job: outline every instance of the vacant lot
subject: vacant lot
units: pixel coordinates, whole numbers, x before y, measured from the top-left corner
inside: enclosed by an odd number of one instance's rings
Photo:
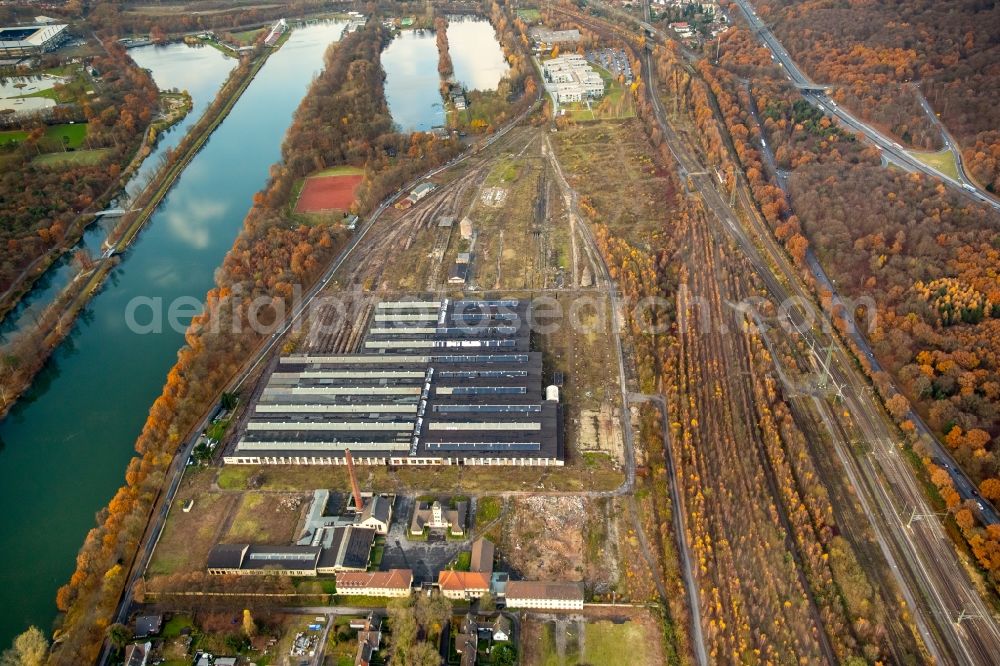
[[[33,160],[35,164],[52,167],[57,167],[83,165],[92,165],[101,163],[110,151],[110,149],[96,149],[94,150],[80,150],[69,152],[61,152],[44,154],[37,157]]]
[[[212,472],[208,470],[188,470],[172,506],[163,532],[154,552],[148,573],[153,575],[202,570],[210,550],[221,537],[221,533],[227,518],[239,499],[238,495],[211,491]],[[184,512],[183,508],[191,498],[195,501],[189,512]]]
[[[289,544],[293,542],[301,514],[308,506],[308,500],[305,495],[297,493],[249,492],[242,495],[238,508],[232,518],[225,538],[226,542],[243,542],[269,544]]]
[[[641,664],[645,666],[658,666],[664,663],[660,646],[660,627],[658,621],[646,611],[608,609],[605,613],[603,609],[596,618],[587,612],[588,618],[579,615],[565,616],[537,616],[527,619],[523,625],[523,666],[616,666],[620,664]]]
[[[363,178],[363,171],[352,167],[337,167],[305,179],[295,209],[296,213],[308,213],[325,212],[337,210],[347,211],[355,200],[355,193]]]

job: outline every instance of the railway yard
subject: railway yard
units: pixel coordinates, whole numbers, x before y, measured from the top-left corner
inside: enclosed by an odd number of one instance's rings
[[[379,305],[409,299],[446,303],[453,299],[530,302],[530,352],[541,354],[543,386],[558,387],[564,458],[555,466],[357,465],[358,482],[366,491],[391,494],[405,511],[439,496],[467,507],[470,525],[457,542],[487,536],[498,547],[498,567],[512,576],[582,581],[588,602],[652,605],[657,614],[627,624],[671,663],[821,663],[991,663],[1000,645],[995,617],[979,596],[979,575],[955,552],[935,518],[905,525],[904,515],[933,515],[903,452],[901,435],[878,404],[840,337],[784,305],[793,297],[810,306],[814,299],[767,228],[745,188],[732,191],[711,174],[691,118],[659,87],[650,54],[621,41],[622,28],[559,8],[615,48],[629,48],[649,89],[649,123],[657,128],[655,143],[643,119],[517,126],[490,146],[431,177],[434,188],[408,208],[386,208],[312,300],[306,314],[246,385],[218,449],[230,448],[246,427],[273,371],[293,354],[327,358],[361,354]],[[209,544],[224,540],[285,541],[305,523],[307,498],[317,489],[351,492],[350,472],[341,465],[221,465],[217,458],[186,473],[146,577],[146,586],[159,591],[205,568]],[[602,611],[588,617],[534,614],[523,627],[535,642],[525,655],[527,663],[563,663],[567,653],[598,658],[597,638],[614,625]],[[382,561],[409,563],[426,584],[431,576],[409,561],[417,553],[445,561],[463,545],[411,545],[388,534]],[[316,585],[281,588],[315,603]]]

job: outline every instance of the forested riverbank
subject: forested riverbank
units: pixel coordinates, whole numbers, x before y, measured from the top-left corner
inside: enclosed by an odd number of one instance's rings
[[[225,321],[273,321],[290,301],[295,286],[311,284],[346,239],[346,231],[328,224],[301,227],[288,220],[287,211],[295,180],[314,170],[339,164],[366,165],[366,176],[360,199],[363,212],[412,175],[459,152],[458,143],[418,133],[411,136],[394,133],[382,90],[383,75],[377,57],[390,35],[374,18],[367,28],[349,35],[328,50],[323,73],[315,80],[297,112],[282,148],[282,161],[273,167],[268,185],[257,194],[240,234],[216,275],[216,286],[208,293],[204,312],[193,319],[174,367],[170,371],[162,394],[155,402],[136,445],[137,456],[129,463],[124,485],[98,517],[100,523],[88,534],[70,581],[60,589],[57,601],[63,616],[57,634],[59,642],[49,661],[58,664],[91,660],[99,651],[105,626],[116,605],[145,524],[178,444],[261,341],[263,334],[246,324],[239,329],[214,324]],[[262,299],[269,303],[260,311],[250,312]],[[362,122],[330,122],[341,118],[366,120]]]
[[[0,396],[0,419],[4,418],[19,398],[29,387],[52,353],[72,329],[73,321],[119,261],[116,255],[126,250],[188,164],[223,120],[274,50],[259,45],[252,54],[242,60],[232,72],[203,116],[174,149],[167,152],[164,162],[134,199],[128,203],[130,209],[109,236],[107,245],[114,250],[95,260],[85,254],[80,257],[82,273],[69,283],[29,328],[20,332],[7,346],[1,375],[3,386]],[[101,199],[110,200],[126,181],[123,176],[109,187]],[[77,238],[67,238],[64,242],[66,252],[76,244]],[[154,120],[144,134],[148,134],[155,124]],[[139,168],[136,162],[129,171]]]

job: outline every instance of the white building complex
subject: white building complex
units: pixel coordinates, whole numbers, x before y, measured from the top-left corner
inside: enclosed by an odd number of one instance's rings
[[[0,27],[0,57],[21,57],[34,56],[51,51],[57,48],[68,39],[67,24],[45,24],[16,27]]]
[[[583,56],[576,54],[566,54],[543,62],[542,66],[549,91],[554,94],[558,103],[578,102],[591,98],[598,98],[604,95],[605,89],[604,80],[591,66]]]

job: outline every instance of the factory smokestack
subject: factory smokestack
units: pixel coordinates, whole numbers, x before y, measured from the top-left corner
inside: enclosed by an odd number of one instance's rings
[[[349,449],[345,449],[345,459],[350,478],[353,495],[357,512],[361,512],[364,507],[358,482],[356,476],[352,455]]]

